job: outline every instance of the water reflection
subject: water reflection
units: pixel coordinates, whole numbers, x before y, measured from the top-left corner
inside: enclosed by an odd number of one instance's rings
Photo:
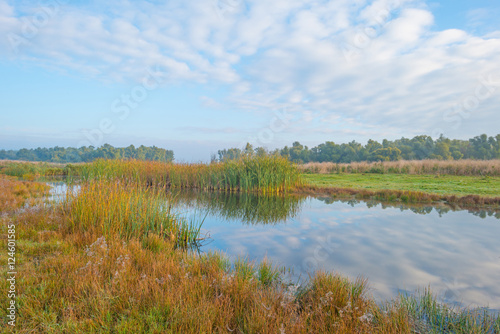
[[[327,204],[332,204],[338,202],[346,203],[352,206],[363,203],[369,208],[380,206],[384,209],[389,208],[397,208],[402,211],[409,210],[417,214],[429,214],[435,210],[440,216],[450,212],[461,211],[466,211],[481,218],[494,217],[500,220],[500,210],[496,209],[463,209],[458,206],[452,205],[446,203],[430,204],[415,203],[409,204],[404,204],[396,202],[383,202],[372,200],[342,199],[318,196],[317,199]]]
[[[220,194],[194,194],[188,199],[184,199],[184,204],[189,203],[189,208],[198,210],[207,209],[209,213],[202,228],[210,232],[213,242],[203,247],[202,251],[221,250],[233,259],[241,255],[257,261],[267,257],[276,264],[293,268],[293,279],[306,279],[309,273],[320,269],[339,272],[352,278],[360,276],[368,278],[374,296],[379,300],[393,299],[401,290],[410,292],[430,286],[442,301],[467,305],[485,306],[500,309],[500,249],[500,244],[497,239],[500,234],[500,223],[498,213],[485,211],[456,211],[446,206],[409,206],[352,200],[342,201],[325,198],[300,199],[279,208],[276,214],[275,209],[258,210],[258,199],[234,199],[232,195]],[[289,205],[294,209],[293,214],[286,215],[285,208]],[[284,201],[270,200],[273,208]],[[273,218],[264,219],[265,212],[270,212]],[[269,222],[282,222],[282,224],[269,224]],[[258,223],[262,216],[262,224]],[[226,218],[233,223],[228,224]]]
[[[53,201],[57,203],[61,202],[65,199],[66,195],[70,188],[75,190],[77,191],[81,188],[77,185],[73,186],[69,186],[66,182],[62,181],[53,181],[49,182],[46,182],[47,185],[51,186],[51,188],[49,192],[49,196],[48,200]]]
[[[289,219],[293,218],[299,212],[301,204],[305,201],[305,197],[293,196],[268,196],[243,193],[226,193],[220,192],[186,191],[177,190],[170,193],[171,201],[178,209],[187,208],[189,209],[196,208],[200,209],[212,216],[221,220],[232,221],[237,221],[244,224],[248,224],[252,225],[259,224],[265,225],[282,223]]]
[[[497,239],[500,234],[500,216],[498,211],[479,210],[462,210],[444,205],[406,205],[399,203],[382,203],[373,201],[341,200],[324,197],[313,198],[256,196],[249,194],[233,194],[210,192],[172,192],[172,203],[182,215],[206,215],[203,228],[214,241],[202,247],[201,251],[218,250],[225,252],[230,258],[235,259],[239,256],[258,261],[267,257],[275,264],[293,269],[292,280],[306,279],[309,273],[320,269],[339,272],[352,278],[360,276],[367,278],[375,298],[379,300],[387,300],[395,297],[401,290],[410,292],[430,286],[441,301],[468,306],[488,306],[499,311],[500,306],[500,244]],[[66,191],[64,184],[56,184],[59,196]]]

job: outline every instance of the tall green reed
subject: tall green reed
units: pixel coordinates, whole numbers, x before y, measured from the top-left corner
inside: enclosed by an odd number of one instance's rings
[[[485,308],[477,308],[477,309],[453,307],[443,303],[438,302],[436,298],[432,293],[430,289],[426,289],[421,293],[414,295],[401,294],[398,301],[401,307],[406,310],[411,317],[419,322],[421,329],[428,333],[500,333],[500,316],[492,312]]]
[[[293,189],[301,184],[300,174],[296,166],[285,158],[277,156],[268,156],[264,157],[245,157],[238,160],[233,160],[219,163],[205,164],[179,164],[132,160],[97,160],[80,168],[80,176],[85,181],[94,179],[103,180],[120,180],[158,187],[182,188],[212,190],[250,192],[259,192],[264,194],[283,193]]]
[[[148,188],[135,184],[117,181],[111,182],[104,180],[89,181],[81,185],[78,191],[69,191],[63,204],[64,210],[68,218],[70,232],[88,231],[110,237],[117,236],[126,240],[136,237],[144,237],[151,233],[173,240],[176,245],[184,247],[196,243],[199,239],[202,222],[189,221],[173,212],[167,198],[161,189]]]

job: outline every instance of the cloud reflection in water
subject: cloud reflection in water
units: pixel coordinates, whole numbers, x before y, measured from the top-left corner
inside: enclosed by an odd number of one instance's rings
[[[429,286],[443,301],[471,306],[487,306],[500,310],[500,244],[497,239],[500,234],[500,220],[484,214],[472,214],[466,211],[446,211],[429,208],[416,208],[412,209],[424,214],[416,214],[410,210],[375,205],[370,208],[364,203],[331,202],[317,199],[302,201],[300,210],[277,224],[245,224],[234,216],[230,219],[221,219],[221,215],[211,212],[205,221],[203,228],[209,231],[214,241],[203,248],[221,250],[231,257],[246,256],[251,260],[259,261],[266,256],[276,264],[294,268],[294,277],[307,278],[307,271],[321,269],[339,272],[352,278],[359,276],[367,278],[373,294],[379,300],[387,300],[395,297],[399,291],[413,292]]]

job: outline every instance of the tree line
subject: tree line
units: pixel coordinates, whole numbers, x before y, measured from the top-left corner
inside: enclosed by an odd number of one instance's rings
[[[428,159],[449,160],[472,159],[483,160],[500,159],[500,134],[488,137],[486,133],[467,140],[449,139],[442,135],[434,141],[430,136],[424,135],[417,136],[411,139],[403,138],[392,141],[385,139],[381,142],[369,140],[365,146],[355,141],[339,144],[332,141],[327,141],[314,147],[310,148],[301,144],[297,141],[293,143],[291,147],[287,146],[269,152],[263,147],[254,148],[249,142],[244,149],[234,148],[218,150],[218,156],[212,155],[212,161],[221,161],[235,159],[245,155],[258,156],[273,154],[284,156],[297,163],[318,162],[324,162],[345,163],[365,161],[423,160]]]
[[[132,145],[121,148],[106,144],[97,148],[92,146],[76,148],[68,147],[67,148],[61,147],[28,149],[24,148],[19,150],[0,150],[0,159],[32,161],[37,161],[61,163],[67,163],[90,162],[99,158],[110,159],[127,159],[150,160],[166,162],[170,162],[174,160],[174,151],[168,150],[154,146],[148,147],[142,145],[136,148]]]

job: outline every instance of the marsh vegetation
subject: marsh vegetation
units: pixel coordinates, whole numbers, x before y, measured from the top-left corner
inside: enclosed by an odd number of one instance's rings
[[[255,192],[263,194],[273,194],[284,193],[293,189],[300,185],[300,174],[296,166],[286,159],[278,156],[267,156],[256,158],[250,158],[246,157],[221,163],[201,164],[174,164],[149,161],[129,160],[99,160],[82,166],[79,171],[79,175],[83,181],[98,179],[103,180],[120,180],[160,188],[169,188],[192,189],[224,191]]]
[[[436,175],[475,176],[500,176],[500,159],[488,160],[473,160],[469,159],[456,161],[450,160],[409,160],[374,162],[354,162],[350,163],[314,162],[298,165],[301,172],[311,174],[361,174],[365,173],[374,174]]]
[[[194,333],[231,331],[237,333],[275,332],[288,333],[330,332],[353,333],[366,332],[389,333],[440,332],[444,328],[457,333],[499,333],[500,321],[497,315],[479,316],[477,312],[458,310],[439,303],[430,293],[419,297],[403,295],[382,305],[370,295],[367,281],[361,278],[349,279],[336,272],[314,271],[304,285],[286,279],[283,269],[266,260],[255,262],[242,258],[232,260],[218,252],[194,252],[188,250],[199,241],[203,220],[189,220],[175,211],[176,204],[197,202],[225,219],[238,219],[247,224],[270,224],[289,219],[296,214],[302,199],[291,194],[303,185],[297,167],[280,157],[266,157],[255,160],[251,159],[205,165],[178,165],[153,162],[100,160],[71,171],[78,174],[78,191],[68,191],[63,201],[49,205],[24,207],[34,198],[47,194],[47,186],[38,183],[22,181],[0,175],[2,203],[2,229],[15,222],[18,233],[18,271],[20,275],[18,298],[18,332],[146,332],[150,333],[173,332]],[[3,280],[0,285],[5,291],[8,283]],[[0,312],[5,323],[5,309]]]

